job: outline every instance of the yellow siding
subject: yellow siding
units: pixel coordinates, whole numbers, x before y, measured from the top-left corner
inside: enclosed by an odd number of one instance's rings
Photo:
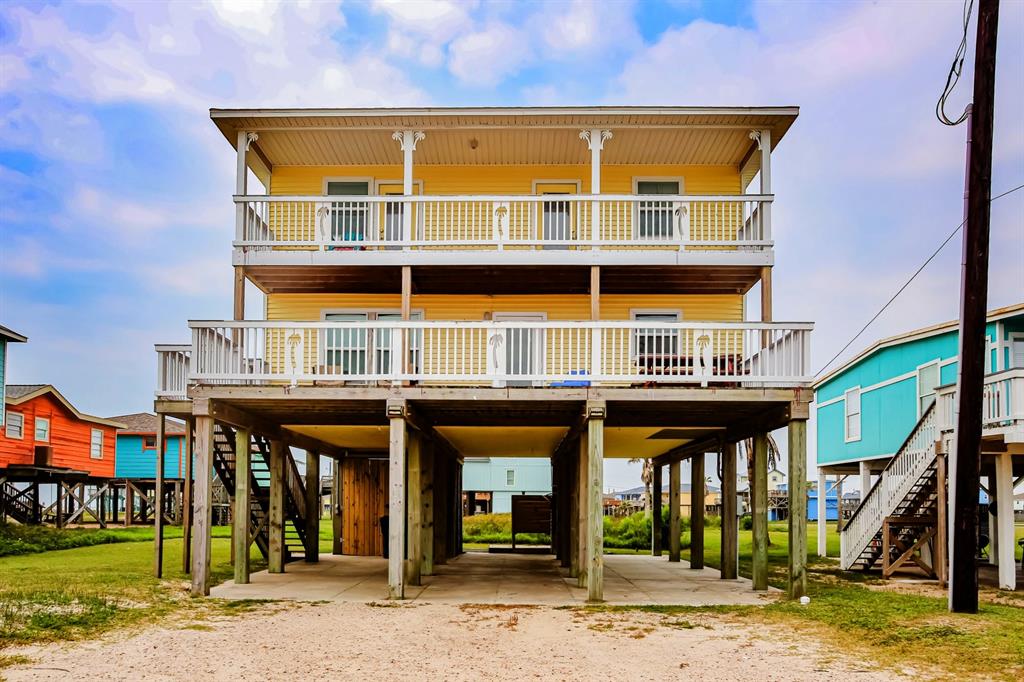
[[[485,296],[481,295],[412,295],[413,310],[422,310],[426,320],[484,320],[486,315],[496,313],[545,312],[549,320],[585,320],[590,318],[590,299],[588,295]],[[737,294],[713,295],[606,295],[601,296],[601,320],[629,320],[631,309],[658,309],[681,310],[684,321],[742,321],[743,297]],[[400,310],[401,300],[399,294],[269,294],[266,298],[266,317],[270,320],[293,320],[300,321],[321,320],[323,310],[347,309],[362,310]]]
[[[590,169],[588,165],[512,166],[423,166],[414,166],[414,179],[423,183],[423,193],[430,195],[478,194],[532,194],[534,180],[579,181],[583,193],[590,193]],[[643,165],[602,165],[602,193],[611,194],[633,194],[633,178],[683,178],[685,192],[691,194],[741,194],[741,180],[738,168],[726,166]],[[271,183],[271,193],[275,195],[323,195],[325,178],[357,178],[402,183],[402,166],[276,166],[274,170]]]

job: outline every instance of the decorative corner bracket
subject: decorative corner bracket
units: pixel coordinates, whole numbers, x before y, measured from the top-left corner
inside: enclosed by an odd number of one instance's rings
[[[591,151],[595,150],[602,151],[605,142],[613,137],[613,133],[609,130],[581,130],[579,134],[580,139],[586,141],[588,147]]]
[[[410,131],[395,131],[392,136],[395,141],[399,142],[402,151],[415,151],[418,142],[426,138],[425,132],[420,131]]]
[[[254,142],[258,140],[258,134],[254,132],[246,132],[246,142],[245,147],[246,151],[249,151],[251,146]]]
[[[759,150],[763,149],[762,148],[762,143],[761,134],[760,130],[751,130],[749,133],[749,138],[755,142]]]

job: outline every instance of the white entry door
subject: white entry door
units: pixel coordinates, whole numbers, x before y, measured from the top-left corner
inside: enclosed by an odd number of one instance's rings
[[[542,380],[527,378],[544,372],[544,329],[517,328],[494,329],[488,337],[488,370],[490,374],[500,377],[492,384],[497,387],[514,386],[532,386],[543,385]],[[523,322],[541,322],[546,320],[546,313],[495,313],[492,318],[496,322],[508,321]]]

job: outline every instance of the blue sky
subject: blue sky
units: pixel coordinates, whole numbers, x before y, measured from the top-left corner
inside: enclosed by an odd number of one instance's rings
[[[775,155],[775,318],[816,321],[813,348],[816,364],[823,364],[857,330],[961,219],[965,129],[939,126],[932,111],[959,37],[960,2],[700,2],[394,3],[265,2],[71,4],[7,2],[0,6],[0,323],[29,335],[31,343],[12,349],[11,381],[56,383],[81,409],[104,416],[150,408],[155,364],[152,343],[186,341],[188,318],[226,319],[231,314],[232,152],[207,117],[209,107],[512,104],[800,105],[801,116]],[[1007,1],[1001,15],[993,186],[997,192],[1024,183],[1024,2]],[[881,336],[956,316],[960,240],[955,240],[850,352]],[[1024,300],[1024,191],[993,204],[991,306]],[[951,100],[957,112],[969,98],[969,76]],[[609,484],[627,486],[634,480],[625,471],[609,475]],[[261,308],[256,296],[249,296],[253,314]]]

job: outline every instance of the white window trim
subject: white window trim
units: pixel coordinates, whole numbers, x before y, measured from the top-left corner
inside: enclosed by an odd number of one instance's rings
[[[941,357],[919,365],[915,369],[915,383],[917,398],[917,416],[919,420],[922,414],[921,405],[921,399],[927,395],[931,395],[936,396],[935,387],[942,386],[941,375]],[[936,371],[936,384],[933,388],[930,394],[922,394],[921,389],[921,370],[935,365]]]
[[[1007,352],[1009,356],[1009,363],[1000,369],[1020,369],[1024,367],[1020,368],[1013,366],[1013,346],[1015,341],[1020,341],[1024,342],[1024,332],[1009,332],[1007,339]],[[999,358],[1001,364],[1004,359],[1001,354]]]
[[[43,417],[35,416],[33,422],[33,442],[42,442],[49,443],[51,440],[51,429],[52,423],[49,417]],[[46,422],[46,440],[38,438],[38,426],[40,421]]]
[[[491,321],[497,322],[506,321],[521,321],[525,322],[540,321],[547,321],[548,317],[547,313],[538,311],[534,312],[527,311],[507,312],[496,311],[491,313]],[[538,365],[543,368],[546,367],[546,358],[547,340],[543,329],[541,337],[538,341]],[[494,387],[505,387],[506,381],[494,381]],[[543,386],[543,381],[533,381],[533,386]]]
[[[5,436],[10,439],[15,440],[24,440],[24,427],[25,423],[24,414],[16,411],[7,410],[5,425]],[[19,424],[20,434],[19,436],[12,436],[10,432],[11,427],[11,423],[10,419],[12,415],[17,416],[20,420]]]
[[[629,311],[631,321],[636,321],[639,315],[676,315],[679,322],[683,321],[684,317],[682,309],[632,308]],[[635,364],[638,360],[638,353],[636,347],[636,329],[630,336],[630,357]]]
[[[505,483],[506,487],[515,487],[516,483],[515,469],[506,469]],[[511,473],[511,482],[509,482],[510,475]]]
[[[332,182],[359,183],[366,183],[368,190],[368,196],[374,196],[377,188],[374,178],[369,176],[324,176],[322,179],[322,197],[335,196],[327,194],[328,184]],[[340,196],[359,196],[357,195],[337,195]],[[402,184],[402,180],[398,180],[398,184]]]
[[[531,194],[540,196],[546,194],[542,190],[544,185],[570,185],[574,187],[574,193],[579,196],[582,192],[581,187],[581,181],[578,179],[533,179],[531,182]],[[541,240],[539,216],[540,212],[540,204],[537,204],[534,209],[529,211],[529,223],[530,233],[533,239]],[[582,232],[590,227],[578,223],[576,226],[578,232]],[[574,208],[570,208],[571,213],[579,209]]]
[[[92,428],[90,435],[90,458],[96,460],[103,460],[104,434],[102,429]],[[93,440],[97,433],[99,436],[99,455],[93,454],[93,446],[97,444]]]
[[[639,196],[638,187],[640,182],[674,182],[678,183],[679,195],[685,195],[685,182],[683,176],[632,176],[632,195]],[[631,228],[632,233],[631,238],[635,240],[640,239],[639,230],[639,202],[634,202],[632,212]],[[672,239],[678,240],[682,237],[678,233],[677,225],[674,220]]]
[[[843,394],[844,412],[843,411],[844,433],[844,443],[858,442],[862,440],[863,428],[863,401],[863,393],[860,386],[858,385],[845,390]],[[859,409],[857,414],[858,420],[858,436],[852,439],[849,434],[849,414],[847,410],[848,404],[847,396],[855,391],[858,395]]]

